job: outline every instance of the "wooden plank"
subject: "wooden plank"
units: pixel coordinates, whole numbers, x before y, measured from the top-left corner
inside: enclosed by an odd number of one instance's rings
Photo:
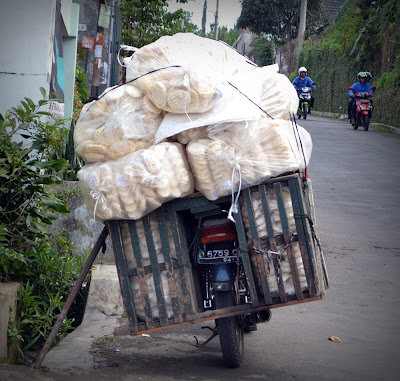
[[[266,304],[271,304],[272,300],[270,292],[268,283],[267,274],[265,267],[264,259],[262,254],[256,252],[251,255],[255,255],[258,272],[261,284],[261,290],[263,294],[264,300]],[[261,249],[261,245],[258,233],[254,215],[250,193],[250,189],[245,189],[242,193],[246,206],[249,218],[250,229],[253,241],[253,244],[256,248]]]
[[[274,183],[274,187],[278,203],[278,206],[281,223],[285,239],[285,244],[288,243],[291,237],[291,233],[289,229],[289,225],[285,205],[282,194],[282,183]],[[295,256],[291,243],[286,250],[289,262],[291,274],[292,281],[294,286],[297,299],[302,300],[303,298],[303,292],[302,294],[300,279]]]
[[[132,248],[134,253],[134,257],[136,262],[138,275],[137,278],[139,284],[140,294],[140,299],[142,304],[144,308],[145,319],[146,325],[150,328],[154,328],[154,322],[151,307],[147,282],[143,265],[139,240],[136,228],[136,224],[141,222],[139,221],[127,221],[132,244]],[[132,297],[131,303],[134,304],[134,301]]]
[[[308,219],[303,219],[302,221],[304,229],[305,242],[306,244],[312,270],[314,277],[315,294],[312,296],[319,296],[323,294],[322,286],[320,276],[321,272],[321,268],[320,263],[318,259],[315,255],[312,235]],[[304,199],[304,195],[302,190],[302,186],[300,178],[297,179],[299,185],[297,190],[299,202],[300,209],[300,213],[303,214],[308,215],[310,212],[306,207]]]
[[[313,282],[311,290],[310,289],[311,296],[318,296],[320,295],[318,271],[315,261],[314,254],[312,238],[307,218],[300,218],[303,227],[304,239],[304,246],[307,252],[309,260],[310,266],[311,271],[313,275]],[[307,210],[303,200],[304,196],[302,188],[301,180],[299,177],[296,181],[296,188],[297,198],[299,202],[299,217],[308,216],[308,210]]]
[[[144,325],[140,331],[131,333],[132,336],[141,334],[146,333],[150,333],[159,331],[164,330],[167,328],[176,328],[192,324],[196,324],[204,322],[221,318],[241,315],[249,313],[258,312],[263,310],[294,305],[302,303],[321,300],[321,297],[316,297],[300,300],[295,300],[277,304],[266,306],[249,308],[250,305],[240,305],[223,309],[213,310],[208,311],[196,314],[193,315],[191,320],[184,321],[184,322],[172,325],[171,323],[168,327],[155,326],[157,327],[150,330],[146,330]]]
[[[253,306],[258,306],[259,302],[257,294],[256,286],[251,264],[249,254],[248,252],[247,239],[243,222],[243,220],[240,208],[238,208],[238,213],[235,217],[236,224],[236,231],[238,236],[240,257],[241,257],[245,273],[247,285],[249,290],[250,295]]]
[[[128,271],[124,255],[122,240],[119,223],[118,221],[107,221],[106,224],[111,238],[116,265],[117,270],[118,274],[121,292],[131,331],[136,331],[139,329],[138,322],[134,305],[129,276],[128,275]]]
[[[302,259],[307,281],[308,288],[313,295],[313,289],[315,290],[313,283],[314,283],[314,279],[311,267],[311,264],[305,240],[304,231],[304,226],[302,220],[302,215],[300,211],[300,204],[301,200],[299,200],[297,191],[299,185],[297,179],[289,180],[289,187],[291,195],[292,203],[293,210],[295,219],[296,227]]]
[[[156,212],[159,227],[160,239],[161,237],[162,250],[164,257],[164,266],[168,281],[170,297],[175,321],[177,323],[183,321],[180,305],[174,272],[174,267],[171,256],[171,249],[168,234],[168,226],[165,217],[164,212],[165,214],[164,208],[158,208]]]
[[[277,239],[276,239],[271,216],[268,205],[267,194],[267,187],[265,184],[259,186],[258,189],[260,193],[261,198],[263,207],[264,216],[266,223],[268,238],[271,247],[271,251],[277,252]],[[287,298],[285,288],[283,283],[281,271],[278,264],[278,259],[276,255],[273,255],[272,259],[272,263],[274,267],[275,273],[277,275],[279,271],[279,277],[277,280],[278,293],[282,303],[287,303]]]
[[[163,326],[168,324],[168,315],[166,307],[164,292],[159,266],[156,249],[154,243],[151,227],[150,220],[151,215],[147,215],[142,218],[149,257],[152,270],[152,276],[154,284],[159,314],[160,324]]]
[[[191,266],[188,256],[188,253],[184,251],[186,245],[183,244],[182,239],[179,228],[178,216],[174,207],[174,203],[168,203],[167,205],[168,217],[170,222],[172,235],[175,247],[175,250],[178,263],[178,268],[180,283],[180,290],[182,294],[182,302],[184,306],[184,310],[186,318],[192,314],[193,314],[193,308],[191,300],[189,281],[186,268],[187,266]]]

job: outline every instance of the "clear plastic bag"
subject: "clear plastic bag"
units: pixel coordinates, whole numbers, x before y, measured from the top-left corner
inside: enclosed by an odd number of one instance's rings
[[[118,159],[102,163],[96,163],[85,165],[78,173],[78,177],[81,184],[84,197],[90,215],[99,220],[128,219],[136,220],[156,209],[166,202],[193,193],[194,189],[194,183],[184,149],[179,143],[162,143],[137,151]]]
[[[311,138],[307,131],[297,126],[293,125],[291,121],[265,118],[253,121],[216,125],[208,128],[209,137],[191,141],[187,146],[188,159],[195,177],[196,189],[211,201],[245,188],[262,183],[270,178],[288,172],[304,169],[311,156],[312,144]]]
[[[74,136],[75,152],[84,159],[86,163],[101,162],[116,159],[144,148],[150,147],[154,142],[155,134],[162,120],[162,115],[154,113],[145,106],[143,95],[135,86],[129,84],[108,89],[100,99],[90,104],[82,113],[75,127]]]
[[[191,33],[178,33],[172,36],[164,36],[156,41],[137,50],[132,56],[127,66],[127,81],[133,81],[142,90],[157,109],[179,114],[203,113],[213,108],[223,97],[222,87],[227,80],[240,71],[251,71],[255,66],[250,64],[248,60],[227,44],[195,35]]]

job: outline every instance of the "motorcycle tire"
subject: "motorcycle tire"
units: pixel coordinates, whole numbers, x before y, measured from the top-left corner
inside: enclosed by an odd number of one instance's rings
[[[239,317],[228,317],[224,318],[216,319],[216,324],[218,328],[218,331],[223,358],[228,367],[232,368],[236,368],[240,367],[244,356],[244,348],[243,329]],[[233,292],[219,292],[215,291],[214,293],[216,309],[220,308],[229,307],[235,305]]]
[[[308,110],[308,106],[307,104],[303,104],[302,111],[304,120],[305,119],[307,118]]]
[[[363,125],[364,131],[368,131],[370,120],[369,115],[364,115],[363,121]]]

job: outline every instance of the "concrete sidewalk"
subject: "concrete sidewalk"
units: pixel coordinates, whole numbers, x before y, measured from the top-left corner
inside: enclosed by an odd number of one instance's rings
[[[94,357],[91,353],[93,344],[98,340],[113,336],[115,329],[120,327],[124,320],[121,316],[123,312],[122,299],[115,265],[96,265],[93,271],[86,310],[82,324],[56,346],[49,351],[43,362],[43,369],[49,369],[49,372],[33,369],[28,366],[21,366],[0,364],[0,381],[39,380],[69,380],[86,379],[84,373],[96,367]],[[31,361],[25,361],[30,365]]]

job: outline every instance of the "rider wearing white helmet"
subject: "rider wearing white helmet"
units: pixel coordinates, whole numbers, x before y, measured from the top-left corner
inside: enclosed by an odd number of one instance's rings
[[[294,79],[292,83],[293,85],[296,89],[299,95],[300,91],[301,93],[301,88],[305,86],[312,87],[310,88],[315,89],[315,86],[312,80],[308,77],[307,76],[307,69],[303,66],[299,68],[298,72],[299,76]],[[314,98],[312,95],[311,98],[309,113],[311,112],[311,108],[313,107],[314,103]]]

